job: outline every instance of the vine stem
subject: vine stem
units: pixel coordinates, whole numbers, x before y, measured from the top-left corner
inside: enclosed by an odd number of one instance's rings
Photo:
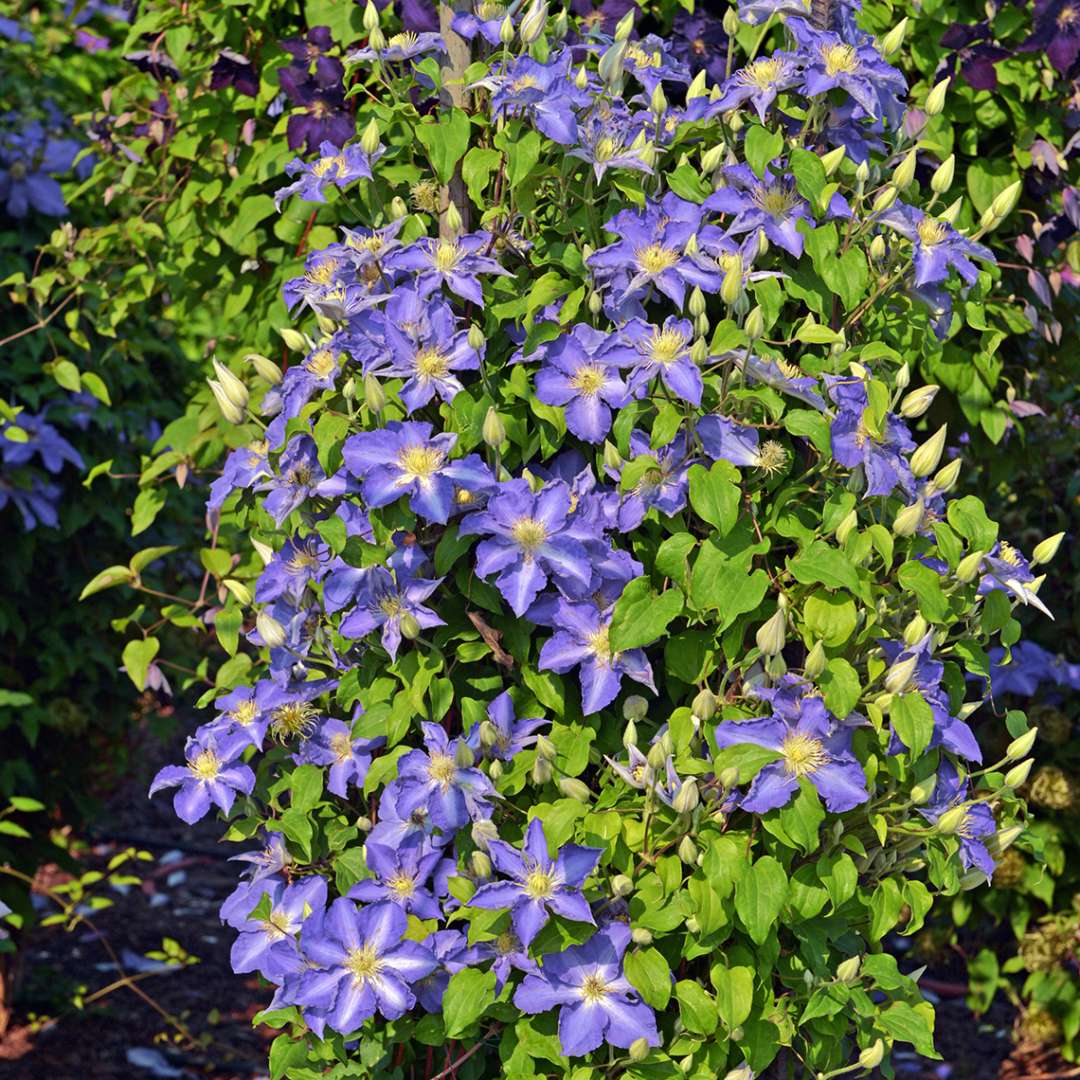
[[[455,1074],[458,1067],[475,1054],[485,1045],[485,1040],[498,1030],[499,1024],[491,1026],[477,1042],[462,1055],[440,1072],[429,1080],[443,1080],[447,1077]]]

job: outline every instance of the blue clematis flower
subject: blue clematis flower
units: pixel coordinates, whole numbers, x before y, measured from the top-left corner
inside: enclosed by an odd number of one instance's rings
[[[962,864],[968,869],[976,868],[990,877],[995,870],[995,862],[986,846],[985,839],[995,834],[997,827],[992,810],[985,802],[968,802],[968,784],[953,762],[945,758],[939,767],[934,789],[929,801],[918,810],[929,821],[936,824],[946,812],[960,806],[966,806],[966,812],[953,834],[958,840]]]
[[[165,766],[155,776],[148,791],[150,796],[163,789],[178,787],[173,804],[178,817],[189,825],[196,823],[215,805],[226,815],[231,810],[237,792],[247,795],[253,790],[255,779],[254,773],[247,765],[235,763],[244,747],[237,741],[221,744],[210,734],[202,732],[188,739],[185,748],[186,765],[182,766]]]
[[[409,271],[415,274],[415,287],[423,299],[445,284],[454,294],[483,308],[483,295],[479,275],[489,274],[505,276],[513,276],[488,254],[494,247],[493,237],[485,231],[449,239],[423,238],[408,246],[395,251],[384,262],[386,269]]]
[[[931,216],[917,208],[897,203],[879,216],[880,221],[911,241],[914,246],[914,285],[918,288],[939,284],[947,279],[950,267],[956,270],[966,284],[974,284],[978,277],[978,271],[970,259],[975,258],[991,263],[997,262],[994,255],[987,247],[964,237],[949,223]]]
[[[715,103],[717,110],[726,112],[740,107],[750,101],[763,125],[766,121],[766,114],[775,101],[778,95],[797,86],[802,78],[802,65],[793,53],[777,51],[770,56],[758,58],[736,72],[722,83],[719,97]]]
[[[347,145],[341,148],[330,142],[323,142],[319,148],[319,156],[314,162],[306,163],[300,158],[294,159],[285,166],[285,173],[290,176],[300,176],[294,182],[278,190],[274,195],[275,206],[279,209],[284,200],[295,193],[307,201],[326,202],[325,190],[331,184],[343,190],[359,178],[372,179],[371,166],[381,155],[382,147],[370,156],[357,144]]]
[[[387,899],[400,906],[404,911],[422,919],[441,919],[442,912],[438,901],[428,886],[433,871],[443,857],[442,851],[427,844],[419,837],[414,837],[394,848],[367,841],[364,849],[367,868],[375,876],[356,883],[347,893],[347,897],[369,903]]]
[[[342,798],[347,798],[347,788],[351,785],[362,788],[375,751],[385,745],[386,737],[363,738],[353,737],[353,725],[337,718],[324,718],[311,736],[305,741],[296,757],[300,764],[307,763],[330,767],[326,786],[328,791]],[[362,708],[358,705],[353,720],[363,712]]]

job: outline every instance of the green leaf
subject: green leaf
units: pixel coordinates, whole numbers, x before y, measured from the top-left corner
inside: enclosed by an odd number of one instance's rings
[[[856,670],[845,658],[837,657],[829,660],[826,667],[819,680],[821,685],[826,706],[836,716],[842,719],[848,716],[858,703],[862,690]]]
[[[934,731],[934,718],[931,708],[919,692],[912,692],[894,696],[890,708],[891,726],[904,744],[911,750],[912,758],[917,759],[928,746]]]
[[[788,568],[797,580],[805,584],[820,583],[829,588],[845,588],[857,593],[859,586],[859,580],[855,567],[843,552],[819,540],[815,542],[789,561]]]
[[[62,359],[55,362],[52,366],[51,373],[56,382],[63,388],[76,393],[81,390],[80,374],[76,365],[69,360]]]
[[[108,567],[97,574],[83,589],[79,597],[80,601],[96,593],[120,584],[130,584],[133,579],[132,571],[128,567],[116,565]]]
[[[752,940],[759,945],[764,943],[773,929],[787,897],[788,883],[787,874],[780,862],[772,856],[767,855],[757,860],[736,885],[735,900],[736,911]]]
[[[744,144],[746,159],[757,176],[763,178],[766,166],[782,152],[784,144],[783,134],[779,131],[773,132],[755,123],[746,132]]]
[[[149,547],[138,552],[129,560],[129,568],[132,574],[139,574],[151,563],[177,549],[175,545]]]
[[[802,779],[799,783],[800,791],[796,798],[779,812],[779,820],[786,834],[806,853],[811,854],[820,847],[819,829],[826,816],[816,791],[808,780]]]
[[[9,803],[16,811],[23,812],[37,812],[45,810],[45,805],[36,799],[16,795],[9,798]]]
[[[897,579],[902,587],[916,595],[920,612],[929,622],[945,622],[949,612],[948,600],[941,589],[941,578],[934,570],[922,563],[913,560],[903,563],[897,572]]]
[[[447,1038],[460,1038],[482,1015],[495,998],[496,973],[492,970],[482,972],[474,968],[467,968],[452,975],[443,998],[443,1016]]]
[[[804,624],[816,639],[820,639],[824,645],[832,647],[844,644],[855,630],[857,623],[857,612],[855,604],[849,595],[832,593],[824,590],[817,590],[806,599],[803,612]]]
[[[160,646],[159,640],[154,637],[129,641],[125,646],[122,653],[122,661],[126,672],[139,691],[144,690],[149,665],[158,653]]]
[[[799,148],[794,148],[789,155],[789,167],[795,179],[798,191],[817,209],[823,209],[820,205],[820,196],[828,181],[824,166],[816,153]]]
[[[239,608],[233,605],[218,610],[214,618],[213,624],[216,635],[222,647],[229,656],[234,655],[237,651],[239,639],[239,631],[243,622],[243,614]]]
[[[84,389],[88,390],[93,396],[107,406],[112,404],[107,386],[98,374],[92,372],[82,372],[81,379]]]
[[[666,1008],[672,994],[671,973],[667,960],[657,949],[649,947],[626,954],[624,962],[624,970],[627,978],[638,991],[645,1002],[653,1007],[661,1010]]]
[[[902,896],[896,881],[891,878],[884,878],[879,881],[870,897],[869,904],[871,915],[870,925],[868,933],[872,942],[879,942],[887,932],[898,923],[903,904]]]
[[[301,765],[294,770],[290,779],[291,797],[290,806],[302,812],[308,812],[317,805],[322,798],[324,782],[323,769],[316,765]]]
[[[447,112],[443,111],[427,122],[419,124],[414,129],[417,137],[424,147],[437,177],[442,184],[448,184],[454,174],[455,168],[464,155],[468,147],[471,129],[469,117],[463,110],[455,108]]]
[[[752,1009],[754,981],[753,972],[750,968],[740,966],[732,967],[716,966],[710,973],[711,980],[716,990],[716,1003],[719,1015],[729,1030],[741,1025],[749,1016]]]
[[[718,530],[721,536],[725,536],[734,526],[738,516],[741,492],[737,480],[737,470],[728,461],[718,461],[709,470],[700,464],[692,466],[689,472],[689,495],[691,504],[698,515]]]
[[[165,491],[159,487],[155,486],[142,489],[137,496],[133,505],[131,535],[136,536],[150,527],[166,501]]]
[[[948,501],[947,518],[950,525],[970,542],[973,550],[989,551],[993,546],[998,536],[998,525],[988,518],[983,503],[976,497],[971,495]]]
[[[934,1059],[940,1059],[941,1055],[935,1050],[933,1041],[934,1029],[934,1007],[925,1001],[914,1006],[901,1002],[893,1002],[877,1019],[878,1024],[896,1039],[912,1044],[920,1055]]]
[[[465,155],[462,165],[462,176],[470,198],[477,207],[483,208],[485,204],[483,194],[492,173],[497,169],[502,156],[501,152],[491,148],[471,147]]]
[[[542,143],[539,133],[530,129],[511,140],[506,148],[508,159],[507,177],[510,189],[514,190],[529,176],[539,159]]]
[[[659,594],[653,592],[648,578],[644,576],[634,580],[627,585],[616,604],[609,630],[609,640],[612,651],[617,652],[650,644],[662,635],[671,621],[682,613],[684,601],[682,591],[674,586]]]
[[[717,1007],[712,997],[696,982],[689,980],[680,980],[676,985],[676,996],[679,1002],[681,1019],[687,1030],[699,1034],[708,1035],[715,1031],[718,1021]]]

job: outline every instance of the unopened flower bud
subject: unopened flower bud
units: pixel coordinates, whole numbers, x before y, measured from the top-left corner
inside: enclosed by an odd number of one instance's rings
[[[399,196],[395,196],[391,201],[390,206],[390,216],[391,220],[396,221],[406,216],[408,212],[408,208],[404,199]]]
[[[751,342],[760,339],[764,333],[764,315],[761,306],[757,304],[747,315],[743,328],[748,338]]]
[[[1064,537],[1064,532],[1059,532],[1036,545],[1032,553],[1031,566],[1048,563],[1054,558]]]
[[[901,191],[910,186],[914,178],[917,162],[917,151],[913,148],[906,155],[893,172],[892,183]]]
[[[961,559],[954,574],[961,583],[971,582],[980,571],[985,552],[975,551]]]
[[[678,846],[677,851],[678,856],[683,863],[689,866],[695,866],[698,855],[698,850],[691,836],[687,835],[683,837]]]
[[[636,12],[633,6],[619,21],[616,26],[613,39],[617,42],[624,42],[629,39],[634,26]]]
[[[939,195],[945,194],[951,187],[954,179],[955,167],[955,155],[950,154],[938,167],[932,176],[930,185],[933,192]]]
[[[731,264],[725,274],[721,286],[720,294],[723,301],[729,306],[733,306],[743,294],[743,265],[741,256],[736,255],[731,258]]]
[[[869,246],[869,253],[871,258],[876,262],[880,262],[885,258],[887,251],[886,241],[882,235],[878,234],[873,237]]]
[[[279,330],[278,332],[286,346],[291,351],[301,351],[306,352],[310,346],[307,339],[303,334],[291,327],[287,327]]]
[[[898,511],[894,519],[892,529],[893,534],[900,537],[909,537],[915,535],[921,525],[925,511],[925,503],[921,497],[914,502]]]
[[[474,844],[482,850],[486,850],[491,840],[498,839],[498,828],[491,819],[481,819],[473,822],[470,832]]]
[[[831,176],[844,159],[846,152],[845,146],[839,146],[821,156],[821,161],[827,177]]]
[[[685,96],[687,101],[704,96],[708,93],[706,69],[702,68],[694,77],[687,89]]]
[[[272,385],[277,385],[282,381],[283,375],[280,367],[268,358],[258,353],[248,353],[245,358],[255,369],[257,374]]]
[[[502,776],[504,772],[504,767],[502,762],[498,759],[493,759],[488,764],[488,774],[491,780],[497,782]]]
[[[233,579],[224,579],[222,583],[241,605],[246,606],[252,604],[252,595],[250,589],[243,583]]]
[[[858,1063],[862,1068],[869,1069],[876,1068],[882,1061],[884,1057],[885,1045],[882,1039],[879,1038],[870,1046],[862,1050],[858,1059]]]
[[[605,468],[615,471],[621,470],[623,464],[623,460],[617,447],[609,441],[605,439],[602,452],[603,461]]]
[[[627,697],[623,704],[622,710],[624,719],[632,722],[644,719],[648,712],[648,703],[644,697],[635,694]]]
[[[547,735],[539,735],[536,740],[535,749],[538,757],[542,758],[549,761],[554,761],[557,756],[557,751],[555,745]]]
[[[691,315],[695,317],[705,314],[706,308],[706,302],[704,296],[699,287],[695,287],[691,292],[688,304],[688,309]]]
[[[457,205],[454,201],[450,201],[447,206],[445,213],[445,220],[446,226],[450,232],[456,234],[461,230],[463,222],[460,211]]]
[[[623,747],[629,748],[637,745],[638,734],[636,724],[634,720],[630,719],[625,726],[622,738]]]
[[[628,876],[624,874],[618,874],[611,879],[611,886],[613,894],[618,897],[625,897],[629,895],[633,892],[634,887],[632,879]]]
[[[1008,771],[1004,778],[1004,786],[1014,789],[1021,787],[1026,783],[1030,774],[1033,764],[1033,758],[1029,758],[1020,762]]]
[[[515,32],[513,22],[508,13],[501,22],[499,35],[500,41],[504,46],[509,46],[514,40]]]
[[[572,799],[585,805],[591,800],[592,794],[588,786],[578,778],[562,777],[558,781],[557,785],[562,795],[567,798]]]
[[[364,402],[368,409],[375,414],[381,413],[386,404],[386,396],[381,384],[375,376],[369,374],[364,376],[363,384],[364,390]]]
[[[470,768],[475,762],[475,755],[472,749],[464,738],[461,738],[456,741],[454,757],[455,764],[460,768],[465,769]]]
[[[534,783],[541,785],[546,784],[551,778],[553,774],[553,769],[550,761],[541,757],[537,757],[532,768],[532,779]]]
[[[942,425],[931,437],[914,451],[910,458],[910,465],[913,476],[917,478],[927,476],[937,468],[944,449],[947,432],[947,425]]]
[[[477,879],[484,880],[491,877],[492,873],[492,863],[488,854],[481,850],[474,850],[470,857],[470,869],[473,877]]]
[[[856,166],[855,175],[856,180],[859,185],[863,186],[868,182],[870,175],[870,168],[868,162],[864,160]]]
[[[598,64],[598,73],[601,79],[610,89],[619,85],[623,76],[623,64],[627,47],[625,39],[618,39],[603,52]]]
[[[214,358],[212,364],[219,383],[225,396],[240,410],[246,409],[249,398],[249,393],[245,384],[227,367]]]
[[[882,213],[894,204],[898,196],[898,192],[897,187],[891,183],[883,187],[875,199],[872,205],[872,210],[874,214]]]
[[[953,835],[963,826],[968,816],[969,808],[967,804],[960,804],[949,809],[941,815],[935,825],[936,831],[943,835]]]
[[[647,946],[651,944],[653,940],[653,935],[649,930],[643,927],[636,927],[632,929],[631,937],[634,943],[640,946]]]
[[[909,18],[905,17],[881,39],[880,47],[883,56],[889,56],[898,51],[903,43]]]
[[[961,458],[955,458],[939,470],[935,475],[931,483],[935,492],[945,493],[951,490],[957,483],[963,463]]]
[[[704,173],[708,174],[714,172],[722,163],[726,148],[723,144],[712,147],[702,153],[701,160],[701,168]]]
[[[271,649],[279,648],[286,643],[286,635],[283,625],[266,611],[262,610],[256,615],[256,629],[264,644]]]
[[[552,37],[557,42],[564,40],[569,30],[569,24],[568,22],[569,16],[567,11],[564,7],[557,16],[552,27]]]
[[[730,37],[735,36],[740,28],[740,22],[737,11],[734,7],[728,7],[725,11],[722,21],[722,26],[725,33]]]
[[[695,934],[700,931],[700,922],[696,916],[692,915],[685,921],[686,930],[690,933]]]
[[[575,76],[574,82],[577,89],[583,91],[588,87],[588,73],[585,67],[580,66]]]
[[[845,545],[847,540],[856,529],[858,521],[857,513],[854,509],[848,512],[837,527],[834,535],[841,546]]]
[[[664,766],[668,755],[665,750],[663,743],[658,740],[651,745],[646,756],[649,766],[655,771],[661,770]]]
[[[1003,220],[1011,213],[1019,200],[1023,182],[1018,180],[1008,186],[995,197],[991,205],[991,209],[997,219]]]
[[[910,795],[911,800],[914,805],[924,805],[931,797],[936,787],[936,774],[934,774],[916,784],[911,788]]]
[[[379,26],[380,20],[378,10],[372,2],[368,0],[363,13],[363,27],[369,33]]]
[[[658,82],[650,98],[650,108],[655,115],[661,116],[667,111],[668,103],[662,88],[662,84]]]
[[[959,214],[964,202],[963,196],[960,196],[943,211],[938,215],[939,219],[949,224],[954,224],[956,219]]]
[[[377,26],[370,31],[368,38],[368,46],[377,52],[385,49],[387,43],[385,35],[380,26]]]
[[[595,291],[591,291],[588,300],[588,307],[592,315],[599,315],[603,308],[603,299],[599,292]]]
[[[420,636],[421,628],[415,616],[406,611],[400,618],[399,625],[401,636],[407,640],[414,641]]]
[[[485,443],[492,448],[501,447],[507,440],[507,435],[504,423],[494,407],[489,407],[482,426],[482,436]]]
[[[836,970],[836,977],[838,981],[844,984],[850,984],[856,981],[861,965],[861,956],[854,956],[845,960],[839,964]]]
[[[228,423],[239,424],[243,422],[245,418],[244,410],[239,408],[227,395],[220,383],[215,380],[207,380],[209,386],[224,418]]]
[[[274,550],[268,545],[257,539],[252,536],[251,541],[252,546],[260,558],[264,566],[268,566],[273,559],[275,554]]]
[[[756,258],[761,259],[768,253],[769,247],[769,241],[764,229],[759,229],[757,236],[758,241]]]
[[[825,670],[827,659],[822,641],[818,639],[808,653],[804,665],[804,675],[811,680],[817,679]]]
[[[706,362],[708,355],[708,347],[703,337],[697,337],[691,346],[690,351],[690,358],[696,365],[701,366]]]
[[[378,124],[374,118],[367,125],[361,135],[360,144],[362,150],[369,156],[375,154],[379,147],[380,137],[380,133]]]
[[[721,771],[718,777],[720,784],[725,790],[729,790],[737,785],[739,781],[739,775],[738,770],[735,766],[730,766]]]
[[[918,664],[918,655],[913,655],[902,660],[898,660],[891,665],[885,677],[884,686],[887,693],[894,694],[903,693],[908,687]]]
[[[928,625],[925,619],[921,614],[916,614],[908,623],[904,628],[902,636],[905,643],[909,645],[913,645],[922,640],[925,636],[928,630]]]
[[[530,45],[539,39],[546,27],[548,15],[548,6],[540,0],[534,0],[521,22],[519,31],[522,42],[526,45]]]
[[[945,78],[935,85],[929,93],[924,106],[924,111],[929,118],[939,115],[943,110],[947,91],[951,81],[951,78]]]
[[[346,401],[351,401],[355,400],[356,394],[356,384],[355,377],[349,376],[342,385],[341,394]]]
[[[757,631],[755,639],[758,647],[765,656],[775,656],[782,652],[786,642],[786,618],[783,610],[778,609],[771,618],[764,623]]]
[[[1023,834],[1024,830],[1022,826],[1013,826],[1002,830],[995,835],[992,839],[993,846],[997,853],[1004,852]]]
[[[495,726],[488,718],[481,722],[479,730],[479,738],[480,744],[484,749],[489,749],[497,744],[499,737],[498,729]]]
[[[682,814],[690,814],[700,803],[700,794],[696,780],[689,778],[684,780],[674,798],[672,805],[676,812]]]
[[[701,720],[707,722],[715,716],[717,709],[717,698],[707,687],[698,693],[693,700],[691,707],[692,714]]]
[[[355,826],[362,832],[370,832],[373,827],[373,822],[368,816],[360,816],[355,819]]]
[[[644,1061],[648,1058],[651,1047],[646,1037],[642,1036],[633,1041],[630,1046],[628,1051],[630,1060],[635,1063]]]

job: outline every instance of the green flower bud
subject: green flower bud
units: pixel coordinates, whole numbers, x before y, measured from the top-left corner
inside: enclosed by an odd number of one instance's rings
[[[945,194],[951,187],[954,179],[955,167],[955,155],[950,154],[935,171],[931,179],[931,188],[934,193],[941,195]]]
[[[730,37],[736,35],[741,26],[736,8],[728,7],[723,16],[722,25],[725,33]]]
[[[706,313],[706,302],[703,294],[700,288],[695,286],[690,295],[688,306],[689,313],[696,318]]]
[[[831,176],[842,162],[846,154],[846,150],[844,146],[839,146],[821,156],[821,161],[827,177]]]
[[[374,375],[369,374],[364,376],[363,384],[364,390],[364,402],[368,409],[375,414],[381,413],[386,404],[386,396],[381,384]]]
[[[916,784],[911,788],[910,797],[914,805],[924,805],[931,797],[936,787],[937,778],[936,775],[932,775]]]
[[[991,209],[997,219],[1003,220],[1009,215],[1018,203],[1022,187],[1022,181],[1018,180],[1008,186],[995,197],[991,205]]]
[[[533,782],[539,785],[545,784],[552,778],[553,770],[550,761],[537,756],[532,769],[532,778]]]
[[[507,440],[507,434],[502,419],[493,407],[489,407],[482,426],[482,436],[485,443],[492,448],[501,447]]]
[[[592,315],[599,315],[603,309],[603,299],[599,292],[591,291],[588,300],[588,307]]]
[[[967,818],[969,810],[967,804],[960,804],[949,809],[939,817],[935,827],[936,831],[943,835],[952,835],[962,828]]]
[[[915,535],[921,525],[925,511],[925,501],[920,497],[913,503],[899,510],[895,516],[892,528],[893,534],[900,537],[909,537]]]
[[[292,328],[283,328],[278,331],[287,348],[291,351],[302,352],[308,351],[310,347],[310,343],[304,334]]]
[[[624,701],[622,710],[624,719],[631,721],[636,721],[644,719],[648,712],[648,703],[644,697],[635,694],[630,696]]]
[[[451,233],[456,234],[461,230],[463,223],[460,210],[455,202],[450,201],[447,206],[445,213],[445,222],[448,229]]]
[[[725,274],[722,282],[720,291],[722,300],[729,306],[733,306],[743,294],[743,265],[741,256],[736,255],[731,257],[731,264]]]
[[[491,840],[498,839],[498,827],[489,819],[482,819],[473,823],[470,832],[474,845],[486,851]]]
[[[905,17],[882,38],[880,46],[882,55],[887,57],[898,51],[903,43],[909,18]]]
[[[700,794],[696,780],[689,778],[683,781],[672,803],[674,810],[680,814],[690,814],[700,803]]]
[[[693,362],[700,366],[706,362],[708,354],[708,347],[703,337],[697,337],[691,346],[690,353],[690,357]]]
[[[708,93],[706,72],[703,68],[695,75],[686,92],[686,100],[689,101],[704,96]]]
[[[688,866],[695,866],[698,855],[698,850],[694,842],[689,835],[683,837],[678,846],[677,853],[681,861]]]
[[[623,460],[617,447],[609,441],[605,439],[602,452],[603,463],[606,469],[617,471],[621,469],[623,464]]]
[[[238,409],[242,410],[246,409],[249,399],[249,393],[245,384],[228,368],[220,363],[215,357],[212,361],[212,365],[223,393]]]
[[[630,719],[625,726],[622,738],[623,747],[629,748],[637,745],[638,734],[636,724],[634,720]]]
[[[497,759],[492,759],[488,765],[488,774],[491,780],[496,782],[500,779],[504,772],[504,767],[501,761]]]
[[[928,625],[925,619],[921,614],[917,614],[908,622],[903,631],[903,639],[906,644],[913,645],[922,640],[925,636],[928,630]]]
[[[619,874],[611,879],[611,886],[613,894],[618,897],[625,897],[631,894],[634,889],[633,881],[630,877],[624,874]]]
[[[901,660],[895,661],[887,671],[884,682],[885,692],[895,695],[902,693],[908,688],[918,663],[918,656],[913,655]]]
[[[739,775],[738,770],[735,766],[730,766],[721,771],[718,778],[721,785],[725,790],[729,790],[737,785],[739,781]]]
[[[1055,556],[1064,537],[1064,532],[1060,532],[1036,544],[1032,554],[1031,565],[1045,564],[1051,561]]]
[[[860,186],[864,186],[870,178],[870,168],[868,162],[864,161],[857,165],[855,173],[856,181]]]
[[[975,551],[961,559],[955,572],[955,576],[960,582],[965,583],[972,581],[979,572],[985,555],[983,551]]]
[[[283,375],[280,367],[268,358],[257,353],[249,353],[244,357],[255,369],[257,374],[272,385],[278,385],[282,381]]]
[[[369,817],[363,816],[355,818],[355,824],[358,829],[363,832],[369,832],[373,827],[373,823]]]
[[[858,1063],[862,1068],[869,1069],[876,1068],[882,1061],[884,1057],[885,1045],[882,1039],[879,1038],[870,1046],[862,1050],[858,1059]]]
[[[1032,749],[1038,735],[1038,729],[1034,727],[1009,742],[1006,752],[1006,757],[1010,760],[1019,760],[1027,756]]]
[[[666,112],[669,104],[663,91],[661,82],[657,84],[650,98],[650,108],[653,113],[658,116],[663,116]]]
[[[723,144],[719,144],[704,151],[701,156],[701,168],[704,173],[709,174],[715,171],[722,163],[726,148]]]
[[[936,473],[931,483],[936,492],[948,492],[956,485],[963,463],[962,459],[958,457],[949,462]]]
[[[1020,762],[1007,772],[1004,779],[1004,786],[1015,789],[1021,787],[1026,783],[1031,772],[1033,764],[1033,759],[1029,758]]]
[[[402,637],[407,640],[414,641],[420,636],[421,628],[415,617],[410,612],[405,612],[401,617],[399,623],[399,627]]]
[[[639,946],[647,946],[651,944],[653,940],[653,935],[648,929],[641,927],[632,928],[632,941]]]
[[[377,26],[369,32],[368,44],[373,50],[380,51],[386,47],[386,38],[381,28]]]
[[[856,981],[861,965],[861,956],[854,956],[845,960],[839,964],[836,970],[836,977],[838,981],[844,984],[851,984]]]
[[[841,546],[845,545],[847,540],[856,529],[858,521],[857,513],[853,508],[842,520],[835,530],[835,536],[838,542]]]
[[[390,216],[391,220],[396,221],[406,216],[408,212],[408,207],[404,200],[400,196],[396,196],[391,200],[390,207]]]
[[[346,401],[351,401],[355,400],[356,394],[356,386],[355,377],[349,376],[342,385],[341,394]]]
[[[380,20],[378,10],[372,2],[368,0],[363,13],[363,26],[366,31],[370,32],[379,26]]]
[[[556,42],[560,42],[566,37],[569,28],[568,19],[568,11],[564,8],[557,16],[552,28],[552,37]]]
[[[615,42],[605,50],[600,59],[598,66],[598,73],[601,79],[608,87],[613,89],[621,83],[623,76],[623,65],[627,46],[625,39],[616,38]],[[632,11],[627,16],[632,18]]]
[[[249,588],[242,583],[233,579],[224,579],[222,583],[225,588],[233,595],[240,604],[246,606],[252,604],[252,595]]]
[[[744,323],[743,329],[750,341],[755,341],[761,338],[764,333],[764,315],[761,306],[757,304],[748,314]]]
[[[557,756],[557,751],[555,745],[547,735],[538,735],[535,745],[535,749],[538,757],[542,758],[549,761],[554,761]]]
[[[636,11],[631,8],[619,21],[616,26],[614,36],[614,40],[621,43],[627,41],[634,27]]]
[[[692,714],[701,720],[707,722],[715,716],[717,709],[717,698],[707,687],[698,693],[693,700],[691,707]]]
[[[360,144],[363,151],[369,156],[375,154],[379,147],[380,139],[380,132],[378,124],[374,118],[367,125],[361,135]]]
[[[694,322],[694,331],[698,338],[702,343],[704,353],[707,353],[707,348],[704,340],[710,328],[710,323],[707,315],[703,313],[695,317]],[[702,356],[698,363],[704,362],[705,356]]]
[[[786,643],[786,618],[783,610],[779,609],[756,632],[755,640],[758,647],[765,656],[774,656],[781,653]]]
[[[492,865],[491,860],[488,854],[481,850],[474,850],[470,857],[470,869],[473,877],[477,879],[484,880],[491,877],[492,873]]]
[[[666,762],[667,754],[662,742],[658,740],[651,745],[646,755],[649,766],[655,771],[662,770]]]
[[[992,838],[994,849],[998,852],[1004,853],[1023,834],[1024,830],[1022,826],[1013,826],[1000,831]]]
[[[506,14],[500,26],[500,42],[505,46],[509,46],[514,40],[515,32],[512,20],[510,16]]]
[[[825,670],[827,659],[822,641],[818,640],[808,652],[804,665],[804,675],[811,680],[817,679]]]
[[[882,213],[894,204],[898,196],[898,191],[895,185],[891,183],[883,187],[875,199],[872,205],[872,210],[874,214]]]
[[[938,215],[939,219],[950,224],[954,223],[963,205],[963,197],[961,196],[946,208],[942,213]]]
[[[651,1047],[646,1037],[643,1036],[638,1038],[630,1045],[628,1053],[631,1061],[636,1063],[645,1061],[649,1055]]]
[[[287,640],[284,628],[267,610],[261,610],[256,617],[256,629],[264,644],[271,649],[283,646]]]
[[[947,91],[951,81],[950,77],[946,78],[936,84],[929,93],[924,106],[924,111],[928,117],[938,116],[943,110]]]
[[[243,409],[239,408],[229,397],[219,382],[215,380],[207,380],[209,386],[224,418],[228,423],[239,424],[245,420],[245,415]]]
[[[894,379],[894,385],[896,390],[901,392],[907,388],[910,383],[911,377],[911,371],[909,363],[905,362],[898,370]]]
[[[904,190],[913,182],[917,163],[917,151],[913,148],[906,155],[894,171],[892,179],[893,184],[900,190]]]
[[[581,66],[576,73],[574,81],[576,89],[584,91],[588,86],[588,73],[585,67]]]
[[[548,16],[548,6],[540,0],[535,0],[522,19],[520,27],[520,35],[522,42],[526,45],[530,45],[539,39],[545,30]]]
[[[592,794],[588,786],[579,779],[568,777],[561,777],[556,784],[563,796],[584,804],[590,803]]]
[[[944,448],[947,431],[947,425],[943,425],[925,442],[913,452],[910,458],[910,466],[913,474],[916,478],[927,476],[937,468]]]
[[[876,262],[880,262],[885,258],[887,251],[887,246],[884,237],[880,234],[873,237],[869,246],[869,253],[871,258]]]

